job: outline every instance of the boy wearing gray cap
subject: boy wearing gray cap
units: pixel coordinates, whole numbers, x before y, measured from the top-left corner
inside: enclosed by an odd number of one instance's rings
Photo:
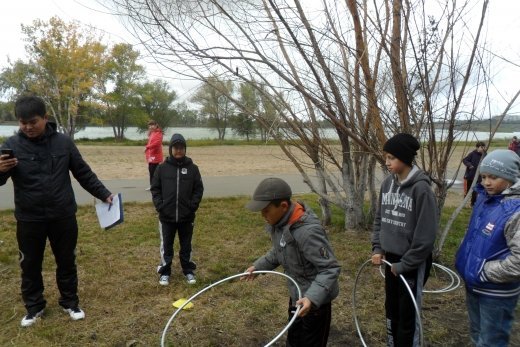
[[[272,248],[268,253],[258,259],[245,271],[251,273],[256,270],[273,270],[280,265],[284,268],[285,273],[297,282],[302,292],[303,298],[298,298],[297,290],[292,282],[288,282],[290,295],[289,310],[289,319],[291,319],[296,306],[301,306],[299,316],[288,331],[286,346],[313,347],[326,346],[329,333],[331,318],[331,302],[339,293],[338,277],[340,272],[340,266],[335,257],[325,232],[317,216],[304,203],[291,201],[292,191],[286,182],[278,178],[267,178],[260,183],[253,194],[253,198],[246,206],[249,210],[261,213],[267,224],[265,229],[271,234]],[[251,274],[244,279],[250,280],[254,279],[255,275]]]
[[[514,318],[514,313],[520,291],[520,157],[510,150],[494,150],[483,159],[480,168],[482,182],[475,187],[478,195],[465,236],[456,255],[456,268],[465,282],[466,292],[466,301],[470,323],[470,333],[473,344],[477,346],[508,346],[509,337]]]

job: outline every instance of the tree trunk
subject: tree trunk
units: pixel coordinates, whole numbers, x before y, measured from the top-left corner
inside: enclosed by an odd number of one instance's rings
[[[331,225],[332,215],[329,201],[321,197],[320,197],[318,201],[321,209],[321,221],[323,226],[327,226]],[[315,167],[315,171],[317,175],[317,188],[320,195],[327,195],[327,189],[326,182],[323,171],[324,170],[319,162],[316,162]]]
[[[374,156],[370,156],[368,170],[368,184],[369,198],[370,208],[367,216],[367,220],[371,221],[374,217],[376,212],[378,200],[378,196],[375,181],[375,174],[377,161]]]

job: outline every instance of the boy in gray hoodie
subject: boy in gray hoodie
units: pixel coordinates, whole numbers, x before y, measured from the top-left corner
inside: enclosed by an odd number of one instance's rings
[[[409,134],[401,133],[389,139],[384,145],[385,163],[390,174],[382,182],[378,207],[373,225],[372,250],[372,263],[379,266],[384,258],[393,265],[385,267],[385,306],[387,326],[387,346],[418,346],[420,342],[418,326],[415,315],[415,309],[409,293],[398,275],[403,275],[413,293],[415,300],[420,310],[422,298],[422,288],[428,276],[431,265],[432,255],[438,222],[437,206],[429,177],[425,173],[412,163],[420,145],[416,138]]]

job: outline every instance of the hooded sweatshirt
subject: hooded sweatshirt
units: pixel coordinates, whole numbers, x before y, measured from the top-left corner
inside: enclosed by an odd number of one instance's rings
[[[385,178],[381,186],[379,203],[373,226],[372,247],[374,254],[381,254],[390,253],[401,257],[400,262],[393,264],[398,274],[404,273],[415,269],[428,258],[433,250],[438,222],[438,210],[429,177],[421,170],[414,166],[405,181],[399,182],[395,175],[390,175]]]
[[[511,187],[496,195],[489,195],[481,185],[477,185],[476,190],[479,194],[473,210],[466,234],[456,255],[456,268],[465,282],[467,290],[480,295],[495,297],[513,297],[520,294],[520,180]]]

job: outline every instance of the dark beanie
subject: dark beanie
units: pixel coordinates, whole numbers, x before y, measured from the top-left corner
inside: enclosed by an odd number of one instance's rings
[[[397,158],[407,165],[412,166],[413,160],[417,153],[420,147],[418,140],[413,136],[409,134],[405,133],[400,133],[395,135],[386,142],[383,147],[383,150]]]

